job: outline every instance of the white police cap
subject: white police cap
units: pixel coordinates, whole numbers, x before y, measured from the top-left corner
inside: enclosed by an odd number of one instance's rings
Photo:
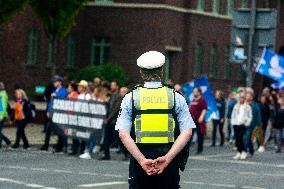
[[[153,69],[158,68],[163,66],[165,62],[165,57],[162,53],[155,51],[150,51],[141,55],[137,60],[137,64],[140,68],[147,69]]]

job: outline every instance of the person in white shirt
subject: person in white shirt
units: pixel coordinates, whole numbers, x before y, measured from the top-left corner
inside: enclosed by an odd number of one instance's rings
[[[88,93],[88,82],[84,80],[81,80],[79,84],[78,85],[79,96],[78,97],[79,100],[91,100],[92,97],[90,93]]]
[[[81,80],[78,84],[78,91],[79,93],[78,100],[91,100],[92,98],[91,94],[88,93],[88,82],[84,80]],[[80,141],[77,139],[73,139],[72,144],[72,152],[69,154],[76,156],[78,153],[79,150],[79,154],[82,155],[84,154],[85,146],[86,146],[86,142],[84,141]],[[91,156],[87,156],[83,159],[91,159]]]
[[[235,134],[237,150],[238,150],[237,154],[234,157],[234,159],[239,159],[243,160],[246,159],[247,155],[246,149],[244,147],[243,138],[244,132],[245,134],[246,129],[250,124],[252,120],[252,112],[251,108],[245,101],[245,96],[243,95],[241,95],[239,99],[239,102],[234,106],[231,119],[231,124],[233,125]]]
[[[101,130],[93,133],[95,137],[89,141],[88,140],[87,148],[84,153],[79,156],[82,159],[92,159],[91,155],[93,151],[98,152],[100,148],[97,144],[98,138],[101,138],[101,132],[102,132]],[[105,103],[109,100],[107,95],[108,93],[106,89],[100,86],[97,86],[94,90],[93,94],[91,95],[90,96],[94,101],[105,102]],[[85,97],[89,98],[89,95],[90,94],[86,94]],[[95,151],[94,149],[95,147]]]

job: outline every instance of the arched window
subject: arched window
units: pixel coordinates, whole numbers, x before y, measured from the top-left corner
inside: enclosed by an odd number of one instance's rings
[[[270,0],[264,0],[264,4],[263,7],[266,8],[270,8]]]
[[[73,67],[74,65],[74,58],[75,44],[75,40],[73,35],[72,34],[68,37],[67,42],[67,65],[66,63],[67,67]]]
[[[195,49],[195,57],[194,72],[195,75],[199,75],[202,74],[203,70],[204,56],[204,50],[203,46],[201,42],[198,42]]]
[[[198,0],[197,9],[197,10],[202,11],[206,10],[205,9],[205,0]]]
[[[219,14],[220,12],[220,0],[212,0],[212,12],[216,14]]]
[[[28,45],[27,60],[27,64],[33,65],[37,63],[38,47],[38,31],[35,29],[31,29],[33,30],[30,30],[28,37]]]
[[[211,77],[215,77],[217,74],[217,68],[218,58],[217,45],[214,43],[211,48],[210,57],[210,71],[209,69],[210,75]]]
[[[52,66],[54,63],[54,51],[55,53],[54,48],[55,43],[54,45],[52,41],[53,40],[51,35],[50,37],[49,37],[48,46],[48,59],[47,64],[48,66]]]
[[[234,9],[234,5],[235,7],[234,2],[234,0],[227,0],[227,14],[228,16],[232,16]]]
[[[230,55],[230,49],[228,46],[225,50],[224,57],[224,77],[225,79],[229,79],[231,76],[231,70]]]
[[[109,54],[111,45],[110,40],[108,37],[95,37],[92,42],[91,51],[91,65],[95,65],[98,66],[108,62]]]

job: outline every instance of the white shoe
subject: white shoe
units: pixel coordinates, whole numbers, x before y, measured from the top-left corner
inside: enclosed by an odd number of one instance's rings
[[[260,146],[258,150],[259,153],[263,153],[265,150],[264,146]]]
[[[247,153],[246,152],[242,152],[241,155],[240,159],[243,160],[245,160],[247,157]]]
[[[241,155],[242,154],[238,152],[238,153],[232,158],[236,160],[240,159]]]
[[[85,153],[79,156],[79,158],[88,160],[92,159],[90,154],[88,153],[90,152],[85,152]]]

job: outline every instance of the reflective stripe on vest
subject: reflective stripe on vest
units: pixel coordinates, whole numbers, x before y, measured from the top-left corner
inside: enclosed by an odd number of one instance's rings
[[[175,121],[172,113],[174,110],[174,90],[167,87],[155,88],[153,89],[149,88],[137,87],[133,92],[133,102],[135,115],[134,119],[135,135],[136,136],[135,143],[170,143],[174,142]]]

